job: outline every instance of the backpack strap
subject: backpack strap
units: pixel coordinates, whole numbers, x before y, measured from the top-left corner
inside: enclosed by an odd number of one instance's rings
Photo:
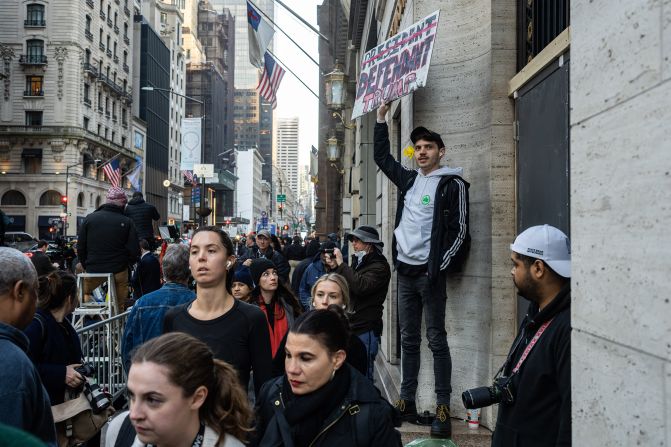
[[[129,414],[127,414],[124,419],[118,433],[115,443],[113,447],[131,447],[135,440],[136,432],[130,420]]]
[[[34,315],[33,319],[38,321],[41,329],[41,337],[40,339],[42,343],[43,346],[46,340],[46,331],[45,324],[46,326],[46,321],[42,315],[36,312]]]

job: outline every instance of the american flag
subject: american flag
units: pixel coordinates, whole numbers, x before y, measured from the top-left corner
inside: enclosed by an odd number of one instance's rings
[[[276,107],[277,103],[276,93],[285,72],[283,68],[279,66],[270,54],[267,51],[264,55],[265,64],[263,72],[257,88],[257,90],[262,97],[272,104],[273,109]]]
[[[119,160],[114,159],[109,162],[103,166],[103,171],[107,179],[109,180],[113,187],[119,187],[121,180],[121,173],[120,169]]]
[[[182,170],[183,175],[188,182],[192,185],[196,185],[198,183],[196,183],[193,175],[193,171],[189,170]]]

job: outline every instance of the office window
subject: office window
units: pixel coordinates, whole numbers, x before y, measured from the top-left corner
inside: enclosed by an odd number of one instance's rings
[[[88,130],[89,126],[89,118],[87,117],[83,117],[83,125],[86,130]]]
[[[43,76],[26,76],[26,92],[25,96],[43,96]]]
[[[88,15],[86,15],[86,19],[85,30],[90,32],[91,30],[91,26],[92,20],[90,16]]]
[[[32,59],[37,59],[42,57],[44,52],[43,50],[44,46],[43,40],[37,39],[31,39],[27,41],[27,45],[26,45],[28,57]]]
[[[90,92],[90,85],[87,83],[85,83],[84,86],[84,99],[90,101],[90,96],[89,98]]]
[[[39,4],[28,4],[27,7],[27,25],[38,26],[44,26],[45,22],[44,11],[44,6]]]
[[[26,111],[25,114],[25,125],[28,126],[41,126],[42,124],[42,118],[43,112],[41,111]]]

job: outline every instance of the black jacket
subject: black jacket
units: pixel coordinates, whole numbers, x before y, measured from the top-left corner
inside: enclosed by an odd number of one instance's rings
[[[138,239],[135,227],[131,219],[125,216],[121,207],[110,204],[104,204],[95,211],[87,216],[82,223],[78,237],[78,252],[79,260],[85,270],[89,273],[119,273],[134,263],[140,254]]]
[[[353,312],[350,316],[351,329],[356,334],[361,334],[373,330],[378,337],[382,332],[382,321],[383,305],[386,298],[391,276],[391,270],[386,258],[375,250],[364,256],[361,263],[351,267],[343,263],[332,272],[342,275],[346,280],[349,287],[350,297],[350,305]]]
[[[390,404],[381,397],[379,392],[368,379],[345,363],[342,368],[347,368],[350,374],[350,387],[345,398],[335,411],[324,420],[319,435],[310,446],[316,447],[401,447],[400,433],[394,428],[394,411]],[[284,407],[282,395],[282,387],[283,375],[266,383],[260,393],[257,410],[258,420],[257,429],[258,443],[252,444],[261,447],[294,447],[293,444],[283,443],[282,431],[286,440],[291,438],[284,414]],[[283,420],[286,425],[286,430],[280,429]]]
[[[253,247],[248,247],[244,255],[240,258],[239,262],[241,263],[248,259],[255,259],[263,257],[272,261],[275,265],[278,271],[278,275],[284,283],[289,283],[289,275],[291,268],[288,262],[281,253],[269,246],[264,253],[255,244]]]
[[[497,421],[492,443],[492,447],[522,447],[529,446],[540,447],[571,446],[571,390],[570,345],[571,330],[570,317],[570,289],[567,285],[542,311],[538,312],[538,306],[532,303],[529,307],[529,312],[523,321],[503,373],[509,376],[529,342],[543,323],[551,319],[551,323],[542,334],[517,373],[512,379],[515,399],[513,405],[500,403]]]
[[[436,203],[431,234],[431,244],[427,269],[430,278],[437,278],[441,271],[454,272],[460,271],[470,246],[469,221],[469,201],[468,192],[469,184],[457,175],[443,177],[438,184],[436,194]],[[387,123],[377,123],[374,129],[374,159],[376,164],[399,189],[395,226],[395,229],[400,223],[404,207],[405,194],[412,187],[418,172],[406,168],[392,157],[390,153],[390,147]],[[397,249],[395,236],[392,243],[392,252],[393,262],[397,263]]]
[[[286,246],[284,250],[284,255],[287,260],[295,260],[299,261],[304,259],[306,257],[305,252],[305,247],[298,243],[293,243]]]
[[[132,276],[131,281],[134,291],[134,298],[137,299],[144,295],[145,295],[161,288],[161,270],[159,261],[153,253],[149,252],[139,260]]]
[[[160,219],[160,215],[157,210],[153,205],[149,204],[143,199],[138,198],[129,201],[126,207],[125,214],[132,219],[135,225],[137,233],[139,239],[146,239],[151,243],[154,238],[153,224],[152,221],[157,221]]]

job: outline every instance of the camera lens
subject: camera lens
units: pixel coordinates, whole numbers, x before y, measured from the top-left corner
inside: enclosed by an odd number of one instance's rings
[[[497,395],[492,387],[480,387],[468,390],[467,390],[462,393],[462,401],[465,408],[468,409],[483,408],[499,402]]]

